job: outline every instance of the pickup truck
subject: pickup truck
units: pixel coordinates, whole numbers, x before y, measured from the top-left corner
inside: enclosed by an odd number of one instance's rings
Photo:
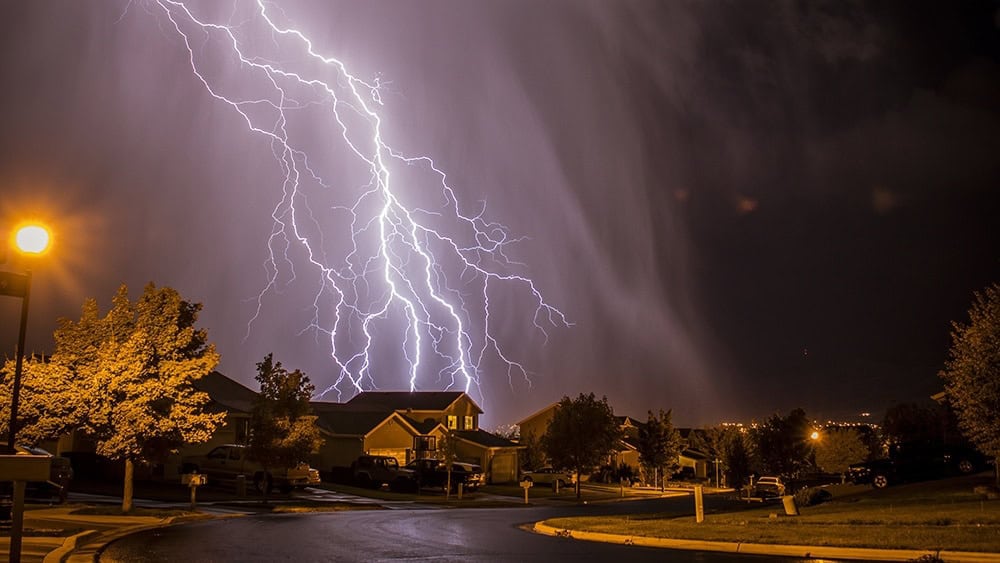
[[[275,488],[283,492],[287,492],[294,488],[318,484],[320,480],[319,471],[302,462],[292,467],[271,468],[265,469],[262,464],[251,458],[249,448],[242,445],[228,444],[219,446],[202,456],[191,456],[183,458],[180,471],[184,473],[198,473],[207,475],[209,484],[236,481],[237,477],[242,476],[261,494],[266,494]]]
[[[446,466],[443,462],[437,459],[417,459],[404,466],[413,472],[420,487],[438,487],[445,488],[448,484],[448,474]],[[464,491],[476,491],[484,482],[484,477],[482,469],[479,465],[461,462],[452,462],[451,487],[453,491],[457,490],[458,484],[462,484]]]
[[[391,491],[408,492],[417,490],[417,482],[415,473],[409,469],[400,467],[397,459],[391,456],[373,455],[361,455],[351,466],[353,479],[360,486],[368,488],[380,488],[387,483]]]

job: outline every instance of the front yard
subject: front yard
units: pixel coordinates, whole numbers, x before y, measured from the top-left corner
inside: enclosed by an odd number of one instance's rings
[[[973,492],[974,485],[992,483],[993,474],[905,485],[882,490],[850,488],[835,489],[832,501],[812,507],[800,508],[800,516],[785,516],[780,503],[730,512],[706,513],[704,523],[696,523],[693,515],[679,518],[652,514],[639,516],[559,518],[544,522],[556,528],[650,537],[750,543],[991,552],[1000,552],[1000,500],[986,500],[984,496]]]

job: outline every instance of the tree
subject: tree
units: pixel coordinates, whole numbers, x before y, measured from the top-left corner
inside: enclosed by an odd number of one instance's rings
[[[193,382],[213,371],[219,358],[205,331],[194,327],[202,305],[184,301],[176,290],[149,283],[134,305],[129,299],[127,286],[120,287],[107,314],[101,316],[95,299],[85,301],[79,321],[61,319],[55,334],[55,351],[48,361],[30,361],[27,369],[24,417],[19,423],[26,439],[52,438],[72,430],[79,430],[95,439],[97,453],[112,459],[124,461],[125,471],[122,511],[132,510],[134,464],[157,461],[182,444],[208,441],[225,414],[204,412],[210,397],[194,388]]]
[[[437,456],[445,466],[447,472],[445,489],[446,493],[446,499],[450,498],[450,494],[452,489],[452,473],[454,462],[458,460],[458,442],[457,437],[450,432],[446,432],[442,437],[438,445]]]
[[[952,326],[952,343],[945,366],[938,374],[944,379],[948,399],[956,412],[959,425],[965,436],[983,452],[1000,459],[1000,284],[994,283],[981,292],[976,292],[969,313],[969,324],[955,322]],[[996,483],[1000,486],[1000,465],[997,465]]]
[[[260,392],[255,399],[251,413],[249,446],[252,457],[262,464],[266,472],[271,467],[292,467],[306,459],[309,455],[317,452],[323,441],[311,410],[310,402],[314,388],[307,376],[299,370],[289,372],[269,354],[256,365],[258,373],[255,377],[260,386]],[[254,484],[266,497],[272,487],[270,477],[265,474]]]
[[[647,422],[639,428],[636,447],[639,453],[640,463],[648,471],[659,472],[661,476],[660,486],[662,491],[668,473],[672,475],[679,466],[679,455],[681,451],[681,439],[679,434],[673,426],[671,419],[671,411],[664,412],[661,408],[656,416],[652,411],[648,411]]]
[[[689,444],[692,449],[702,452],[710,456],[712,463],[718,465],[714,469],[723,475],[727,475],[734,463],[742,464],[745,470],[740,473],[740,478],[734,482],[740,483],[749,473],[749,459],[745,449],[737,449],[732,447],[732,442],[736,440],[743,441],[744,437],[736,427],[721,425],[693,430],[689,437]],[[738,455],[742,452],[742,460],[730,459],[733,455]]]
[[[573,470],[577,475],[576,489],[577,499],[581,496],[579,477],[584,470],[589,470],[600,464],[613,452],[620,439],[620,430],[612,409],[605,398],[597,400],[594,394],[585,395],[581,393],[578,398],[574,399],[564,396],[557,406],[546,432],[541,438],[542,448],[554,466]]]
[[[802,409],[794,409],[785,417],[775,414],[756,430],[754,434],[757,452],[763,470],[767,473],[786,477],[794,475],[808,465],[810,447],[808,442],[811,431],[811,425]]]
[[[912,442],[922,442],[945,443],[961,441],[961,437],[954,414],[948,406],[928,401],[924,403],[903,403],[895,405],[887,409],[881,426],[883,435],[888,444]]]
[[[726,469],[725,473],[727,482],[730,486],[738,489],[742,484],[747,483],[751,472],[751,448],[749,444],[752,440],[749,434],[745,434],[741,432],[737,432],[727,444],[725,449]]]
[[[519,451],[520,465],[522,469],[530,471],[540,468],[544,462],[544,453],[541,446],[540,439],[531,432],[521,434],[519,441],[519,445],[525,447]]]
[[[821,470],[830,473],[840,473],[843,480],[851,464],[863,462],[867,457],[870,451],[858,431],[848,428],[831,428],[822,432],[815,447],[816,463]]]

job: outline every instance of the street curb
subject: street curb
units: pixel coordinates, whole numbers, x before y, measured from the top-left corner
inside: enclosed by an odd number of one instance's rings
[[[66,538],[60,547],[48,553],[43,559],[43,563],[59,563],[76,549],[83,538],[97,534],[97,530],[86,530],[82,532]]]
[[[159,522],[155,523],[126,526],[104,532],[89,531],[71,537],[59,548],[46,556],[43,563],[89,563],[96,562],[100,553],[108,544],[131,534],[152,529],[167,527],[172,525],[208,519],[188,516],[172,516],[163,519]],[[210,519],[221,519],[239,517],[239,514],[214,516]],[[81,542],[82,536],[91,536],[92,541]]]
[[[1000,553],[960,552],[954,551],[913,550],[787,545],[676,539],[591,532],[552,527],[542,521],[534,524],[531,529],[540,534],[579,540],[648,547],[747,554],[828,559],[849,559],[895,561],[911,561],[925,556],[938,557],[948,563],[1000,563]]]

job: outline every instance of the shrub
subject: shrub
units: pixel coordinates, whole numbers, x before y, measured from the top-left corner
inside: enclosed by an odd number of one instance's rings
[[[795,493],[795,501],[798,506],[813,506],[830,500],[832,496],[830,492],[822,488],[812,487],[802,489]]]

